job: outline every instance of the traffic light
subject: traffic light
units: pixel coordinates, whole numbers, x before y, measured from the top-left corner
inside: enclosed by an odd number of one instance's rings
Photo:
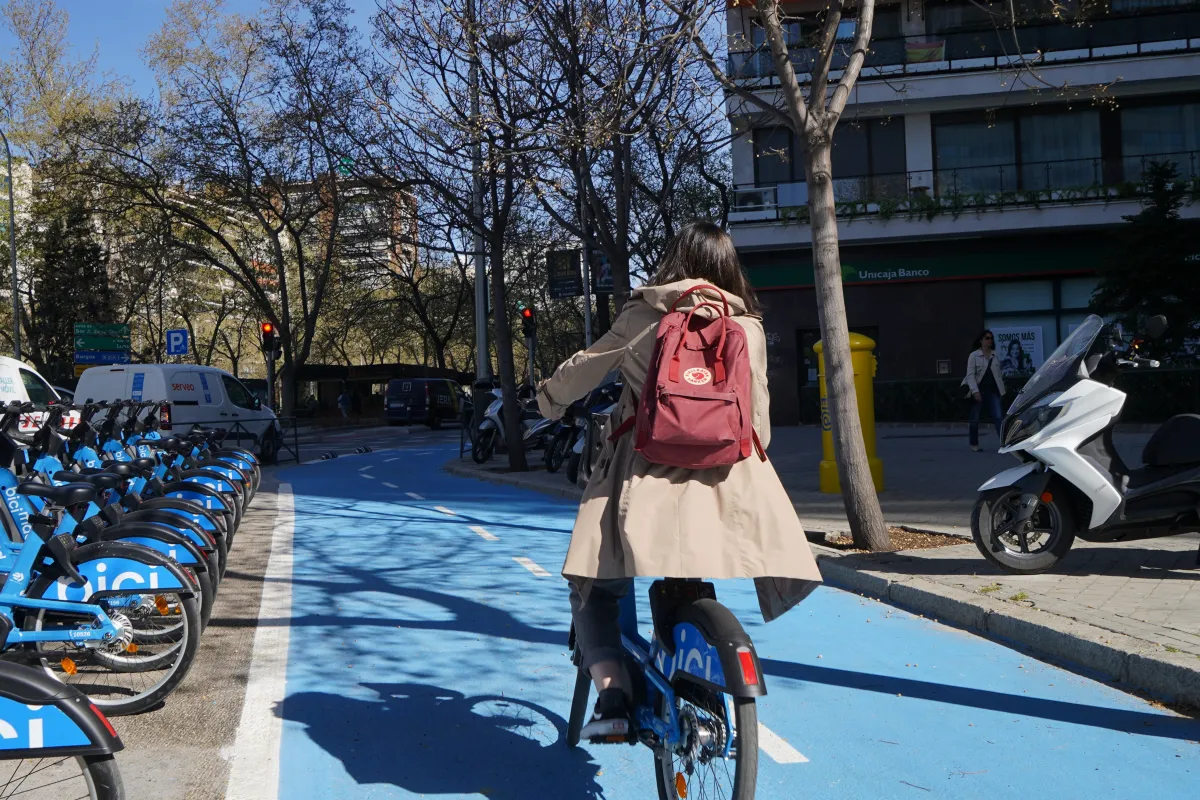
[[[519,308],[522,321],[522,327],[524,338],[534,338],[536,334],[537,323],[534,308],[523,305]]]
[[[278,347],[278,341],[274,325],[270,322],[263,322],[260,324],[261,338],[261,348],[264,353],[274,354]]]

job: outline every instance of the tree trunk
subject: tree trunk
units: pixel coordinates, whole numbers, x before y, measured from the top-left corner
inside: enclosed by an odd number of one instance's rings
[[[846,311],[843,293],[835,204],[831,174],[831,137],[821,136],[820,141],[810,142],[806,162],[813,246],[814,271],[820,329],[824,352],[825,375],[838,474],[845,508],[854,541],[857,546],[874,551],[889,549],[891,544],[874,487],[866,452],[855,390]]]
[[[521,420],[521,409],[517,394],[512,336],[505,300],[505,286],[503,270],[503,241],[492,241],[490,248],[493,333],[493,340],[502,386],[505,441],[511,471],[528,471],[528,465],[524,449]]]

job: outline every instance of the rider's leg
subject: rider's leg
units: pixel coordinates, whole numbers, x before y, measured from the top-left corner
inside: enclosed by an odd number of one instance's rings
[[[571,584],[570,601],[577,639],[582,658],[581,666],[588,670],[598,691],[613,688],[628,689],[622,665],[623,651],[619,621],[619,602],[631,589],[632,579],[592,580],[586,599],[582,598],[576,584]]]

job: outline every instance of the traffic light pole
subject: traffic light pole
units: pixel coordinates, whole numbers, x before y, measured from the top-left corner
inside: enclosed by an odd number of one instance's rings
[[[534,372],[535,358],[536,336],[525,338],[528,354],[528,379],[530,387],[536,387]]]
[[[275,372],[276,374],[274,352],[266,353],[267,367],[267,379],[268,385],[267,389],[268,401],[268,405],[272,410],[276,410],[275,395]]]

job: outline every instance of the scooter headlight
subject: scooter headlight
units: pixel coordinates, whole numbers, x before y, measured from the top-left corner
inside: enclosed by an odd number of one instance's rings
[[[1015,416],[1011,416],[1006,420],[1004,428],[1004,446],[1011,446],[1034,436],[1040,432],[1062,413],[1066,406],[1057,406],[1051,405],[1062,393],[1058,392],[1047,395],[1035,405]]]

